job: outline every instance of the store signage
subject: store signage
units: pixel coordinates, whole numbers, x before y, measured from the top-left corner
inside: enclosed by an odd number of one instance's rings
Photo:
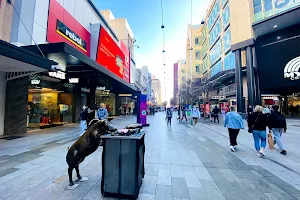
[[[138,123],[145,124],[146,124],[147,108],[147,95],[141,93],[140,96],[140,107],[138,119]]]
[[[64,24],[60,21],[57,18],[56,31],[56,32],[66,39],[73,43],[75,45],[79,48],[86,52],[86,42],[82,39],[74,32]]]
[[[119,94],[120,97],[131,97],[133,95],[131,94]]]
[[[79,83],[79,78],[69,78],[69,83]]]
[[[48,16],[47,31],[47,42],[51,43],[55,43],[64,42],[70,45],[85,55],[90,56],[90,48],[91,34],[80,22],[75,19],[73,14],[69,13],[65,8],[65,7],[60,4],[58,0],[50,0]],[[80,13],[80,15],[84,15],[86,13]]]
[[[297,57],[288,62],[284,69],[284,78],[289,78],[291,80],[296,80],[300,79],[300,56],[298,57]]]
[[[40,84],[40,80],[31,80],[31,84],[34,85],[39,85]]]
[[[122,40],[121,42],[120,40],[120,48],[124,54],[124,74],[123,79],[129,83],[130,81],[130,53],[128,49]]]
[[[66,73],[62,71],[58,71],[56,72],[49,72],[49,76],[60,79],[63,79],[63,81],[66,77]]]
[[[97,86],[96,89],[97,90],[105,90],[106,89],[105,86],[101,87]]]
[[[225,96],[212,96],[211,100],[212,99],[221,100],[225,99]]]
[[[289,4],[290,0],[275,0],[274,4],[277,9],[281,9],[285,7]]]
[[[106,68],[113,73],[123,79],[127,76],[124,71],[129,71],[129,66],[127,67],[125,63],[125,55],[116,42],[114,41],[103,27],[101,27],[100,30],[99,40],[98,44],[96,60],[100,65]],[[126,81],[129,82],[129,79]],[[129,73],[128,76],[129,78]]]
[[[90,93],[90,88],[83,87],[85,88],[81,88],[82,93],[83,92]]]

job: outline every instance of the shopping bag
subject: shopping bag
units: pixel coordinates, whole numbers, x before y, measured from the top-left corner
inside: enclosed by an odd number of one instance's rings
[[[268,142],[269,148],[270,150],[274,150],[274,140],[272,134],[273,133],[268,133]]]

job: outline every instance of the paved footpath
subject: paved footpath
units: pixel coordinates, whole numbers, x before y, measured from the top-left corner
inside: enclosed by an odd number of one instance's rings
[[[246,131],[241,131],[238,140],[239,144],[238,151],[233,153],[228,149],[228,132],[220,125],[201,121],[196,131],[187,122],[178,122],[174,119],[171,126],[167,126],[163,113],[159,113],[154,116],[148,116],[150,127],[146,128],[147,132],[145,137],[146,147],[145,160],[146,174],[140,191],[139,200],[201,200],[209,199],[213,200],[234,199],[252,200],[259,199],[282,199],[286,200],[293,199],[300,199],[300,151],[298,143],[300,139],[300,123],[296,120],[290,120],[287,134],[283,137],[288,152],[288,156],[281,155],[278,150],[266,152],[266,158],[259,158],[255,155],[252,136]],[[80,165],[81,175],[89,177],[88,181],[82,183],[74,190],[64,190],[68,184],[67,167],[65,159],[67,149],[78,137],[80,125],[74,124],[67,126],[38,131],[27,134],[26,137],[12,140],[6,140],[0,139],[0,199],[6,200],[43,199],[72,199],[76,200],[109,199],[101,197],[100,189],[101,169],[101,147]],[[135,121],[134,116],[116,118],[112,123],[117,127],[121,128]]]

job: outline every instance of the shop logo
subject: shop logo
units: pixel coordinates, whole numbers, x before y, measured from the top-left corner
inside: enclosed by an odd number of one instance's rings
[[[49,72],[49,76],[60,79],[64,79],[62,80],[66,79],[66,73],[61,71],[56,71],[58,72]]]
[[[289,78],[291,80],[296,80],[300,79],[300,56],[298,57],[297,57],[288,62],[284,69],[284,78]]]
[[[75,32],[70,29],[60,21],[58,19],[57,22],[56,32],[69,41],[79,48],[85,52],[87,52],[86,47],[86,42],[78,36]]]
[[[39,85],[40,84],[40,80],[31,80],[31,84],[34,85]]]
[[[279,9],[283,8],[289,4],[290,0],[276,0],[274,4],[277,9]]]
[[[120,74],[124,75],[123,74],[124,72],[124,68],[123,61],[118,55],[116,58],[116,65],[121,69],[119,70]]]
[[[144,116],[148,113],[144,110],[142,110],[141,114],[142,112],[142,116],[143,114]]]

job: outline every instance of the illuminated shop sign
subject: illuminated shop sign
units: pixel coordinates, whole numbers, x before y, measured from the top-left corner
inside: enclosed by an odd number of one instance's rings
[[[225,96],[212,96],[212,98],[210,99],[221,100],[225,99]]]
[[[56,71],[58,72],[49,72],[49,76],[60,79],[66,79],[66,73],[61,71]]]
[[[31,80],[31,84],[34,85],[39,85],[40,84],[40,80]]]
[[[69,83],[79,83],[79,78],[69,78]]]
[[[300,56],[298,57],[297,57],[288,62],[284,69],[284,78],[289,78],[291,80],[296,80],[300,79]]]
[[[57,24],[56,29],[57,33],[61,35],[63,37],[68,40],[82,50],[86,52],[87,52],[86,47],[86,42],[81,38],[73,31],[70,29],[60,21],[58,20],[57,19]]]
[[[82,93],[83,92],[90,93],[90,88],[83,87],[85,88],[81,88]]]

